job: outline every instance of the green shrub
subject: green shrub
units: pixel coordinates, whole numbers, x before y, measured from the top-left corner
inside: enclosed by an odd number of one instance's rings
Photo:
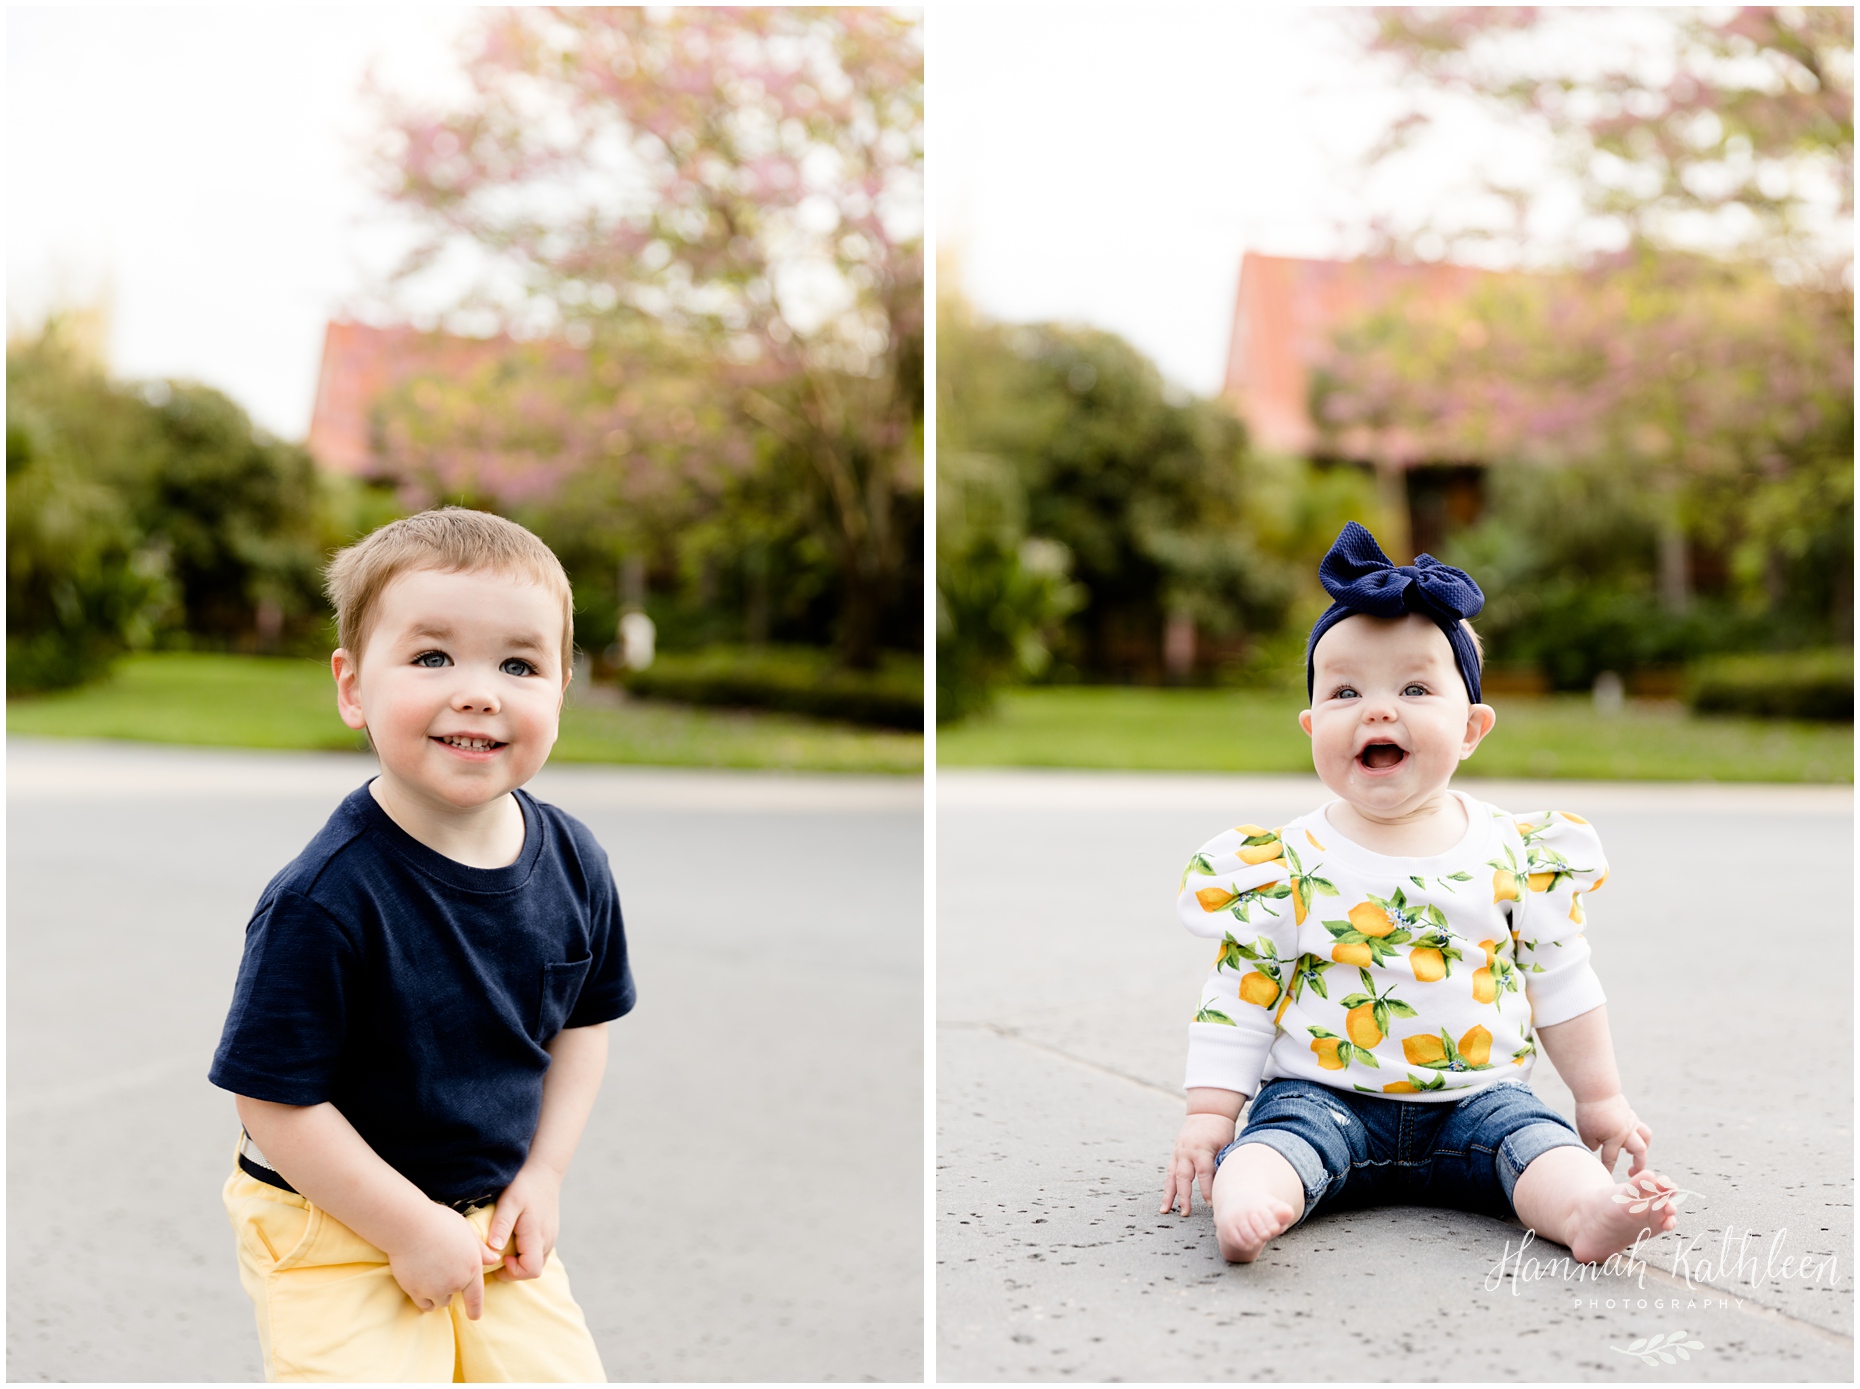
[[[1843,648],[1716,657],[1698,662],[1689,670],[1686,701],[1695,712],[1852,722],[1853,716],[1853,649]]]
[[[662,653],[645,671],[627,672],[623,678],[627,689],[635,694],[692,704],[764,708],[876,726],[922,731],[924,721],[922,659],[886,652],[877,671],[860,672],[836,664],[832,651],[802,647],[715,647],[699,653]]]

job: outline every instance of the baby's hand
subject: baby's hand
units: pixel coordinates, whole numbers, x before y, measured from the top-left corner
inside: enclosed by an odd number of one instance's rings
[[[391,1273],[411,1301],[423,1312],[446,1306],[454,1293],[462,1293],[468,1319],[477,1320],[481,1316],[483,1293],[484,1245],[469,1222],[461,1214],[434,1203],[416,1238],[400,1251],[388,1250]]]
[[[1210,1203],[1216,1154],[1235,1139],[1236,1119],[1219,1114],[1193,1113],[1187,1116],[1176,1140],[1165,1178],[1163,1214],[1178,1209],[1183,1216],[1191,1215],[1194,1186],[1199,1178],[1203,1195]]]
[[[1616,1161],[1624,1148],[1630,1156],[1629,1177],[1635,1176],[1648,1166],[1651,1137],[1651,1128],[1639,1119],[1623,1096],[1618,1093],[1605,1099],[1576,1103],[1576,1121],[1578,1132],[1585,1145],[1594,1151],[1599,1145],[1601,1161],[1612,1178]]]

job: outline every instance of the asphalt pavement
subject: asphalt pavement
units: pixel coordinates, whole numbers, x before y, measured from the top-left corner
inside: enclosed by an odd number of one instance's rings
[[[1162,1169],[1181,1119],[1185,1031],[1210,950],[1178,925],[1172,905],[1182,864],[1198,845],[1233,823],[1277,824],[1329,798],[1316,779],[941,770],[937,787],[937,1378],[942,1381],[1851,1381],[1853,1377],[1853,829],[1851,788],[1460,782],[1471,793],[1512,810],[1571,809],[1595,823],[1612,865],[1608,889],[1588,903],[1593,960],[1605,987],[1625,1093],[1654,1131],[1654,1163],[1690,1192],[1676,1231],[1644,1247],[1634,1269],[1577,1280],[1556,1246],[1524,1247],[1516,1224],[1441,1209],[1384,1209],[1320,1217],[1274,1241],[1255,1265],[1223,1262],[1204,1203],[1188,1218],[1158,1215]],[[1531,1083],[1567,1116],[1574,1104],[1546,1059]]]
[[[545,769],[530,789],[584,819],[608,851],[619,886],[641,1001],[614,1027],[608,1076],[564,1191],[560,1251],[612,1378],[622,1381],[908,1381],[923,1377],[923,871],[921,782],[896,778],[816,777],[572,766]],[[374,767],[370,758],[11,739],[8,744],[8,1379],[14,1381],[255,1381],[262,1372],[252,1308],[238,1282],[231,1231],[219,1197],[238,1130],[231,1097],[205,1081],[237,969],[245,924],[263,886]]]

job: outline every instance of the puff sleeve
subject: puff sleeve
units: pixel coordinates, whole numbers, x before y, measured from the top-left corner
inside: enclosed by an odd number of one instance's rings
[[[1540,811],[1513,817],[1524,849],[1524,880],[1514,927],[1518,965],[1524,973],[1535,1026],[1549,1026],[1572,1019],[1605,1003],[1605,994],[1589,962],[1590,950],[1584,935],[1586,917],[1583,896],[1600,888],[1608,871],[1597,834],[1586,820],[1563,811]]]
[[[1178,915],[1189,932],[1221,942],[1190,1030],[1186,1088],[1210,1087],[1255,1094],[1277,1031],[1276,1014],[1298,963],[1297,930],[1289,904],[1293,892],[1278,831],[1245,824],[1215,837],[1194,854],[1184,872],[1177,901]]]

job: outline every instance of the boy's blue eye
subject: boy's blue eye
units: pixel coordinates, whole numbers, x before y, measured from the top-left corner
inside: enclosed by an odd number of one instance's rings
[[[414,664],[428,668],[441,668],[450,664],[450,658],[444,653],[436,650],[422,653],[415,657]]]
[[[528,676],[536,673],[535,668],[531,663],[520,658],[508,658],[502,664],[500,668],[505,674],[516,676]]]

